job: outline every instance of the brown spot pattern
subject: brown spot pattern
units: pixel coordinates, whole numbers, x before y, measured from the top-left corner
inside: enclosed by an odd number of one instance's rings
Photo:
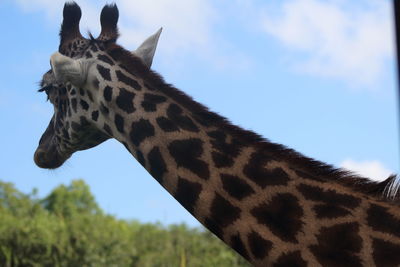
[[[290,194],[286,193],[281,193],[283,194],[278,194],[272,198],[269,202],[263,203],[256,207],[251,210],[251,214],[257,219],[258,223],[266,226],[275,235],[283,240],[288,242],[297,243],[296,235],[302,228],[303,223],[301,219],[303,215],[303,211],[298,202],[298,199],[294,196]]]
[[[310,246],[311,251],[322,266],[347,266],[356,267],[361,266],[361,260],[356,254],[361,250],[362,240],[358,234],[359,230],[359,227],[357,223],[342,223],[344,224],[335,225],[331,227],[322,227],[317,236],[318,244]]]
[[[246,176],[256,183],[261,187],[264,188],[270,185],[286,185],[289,180],[289,176],[287,174],[283,169],[279,168],[272,169],[272,170],[265,168],[266,165],[271,159],[262,153],[256,152],[252,154],[252,155],[248,164],[244,168],[243,172],[244,172]]]

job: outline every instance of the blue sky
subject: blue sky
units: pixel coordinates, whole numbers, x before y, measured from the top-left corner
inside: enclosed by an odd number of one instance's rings
[[[382,179],[390,173],[399,171],[398,134],[393,28],[391,2],[386,0],[273,0],[269,1],[253,0],[165,0],[143,1],[117,0],[120,11],[120,45],[133,50],[145,37],[164,27],[152,68],[163,75],[166,80],[242,127],[256,131],[272,141],[284,144],[306,155],[328,163],[352,169],[375,179]],[[90,150],[76,153],[60,170],[48,171],[35,167],[32,157],[39,139],[52,115],[52,108],[43,95],[36,92],[42,75],[49,67],[49,56],[58,49],[58,35],[64,1],[54,0],[1,0],[0,5],[0,29],[2,33],[0,73],[0,115],[1,127],[0,180],[14,182],[21,191],[30,192],[35,186],[42,197],[60,183],[68,184],[71,179],[83,178],[89,185],[101,207],[110,213],[126,219],[138,219],[144,222],[185,223],[194,226],[199,225],[175,200],[166,193],[120,144],[112,140]],[[90,29],[95,35],[99,33],[99,13],[105,1],[77,0],[83,11],[80,32],[85,33]]]

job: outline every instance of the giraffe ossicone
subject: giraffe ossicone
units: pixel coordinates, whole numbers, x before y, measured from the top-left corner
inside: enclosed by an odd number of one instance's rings
[[[91,59],[73,59],[69,57],[65,56],[58,52],[56,52],[51,56],[50,60],[53,72],[57,81],[62,83],[69,82],[78,87],[82,86],[86,81],[86,77],[88,73],[90,67],[95,61]],[[156,33],[148,37],[136,50],[132,51],[133,54],[142,60],[145,65],[150,68],[152,64],[158,42],[160,36],[162,31],[161,27]]]
[[[118,10],[116,5],[106,5],[101,12],[100,21],[102,27],[101,34],[97,37],[84,38],[79,32],[80,8],[75,2],[65,4],[61,29],[59,51],[51,57],[52,69],[43,75],[40,91],[45,92],[54,109],[54,114],[40,140],[34,158],[39,167],[52,169],[60,166],[75,152],[93,147],[110,138],[118,140],[158,182],[206,227],[255,266],[400,266],[400,198],[395,175],[382,182],[375,182],[309,158],[281,145],[273,143],[252,132],[243,129],[230,123],[227,119],[211,111],[168,83],[150,68],[161,30],[150,37],[133,53],[116,44],[118,36]],[[390,198],[385,196],[388,190],[392,192]]]

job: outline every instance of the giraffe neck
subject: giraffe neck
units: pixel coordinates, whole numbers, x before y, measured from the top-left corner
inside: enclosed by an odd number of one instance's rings
[[[321,163],[315,162],[281,146],[267,142],[256,135],[231,125],[218,115],[210,113],[199,104],[163,82],[161,78],[145,70],[132,72],[120,54],[111,52],[114,69],[106,71],[100,66],[96,66],[101,79],[94,80],[95,88],[104,88],[101,98],[101,119],[95,119],[107,134],[119,140],[162,186],[207,228],[256,266],[263,266],[275,264],[283,266],[356,266],[400,262],[400,245],[400,209],[393,204],[379,200],[373,193],[366,193],[347,184],[352,178]],[[359,186],[373,192],[382,192],[376,184],[367,183]],[[335,175],[342,175],[341,179],[333,180]],[[397,252],[387,256],[387,251]]]

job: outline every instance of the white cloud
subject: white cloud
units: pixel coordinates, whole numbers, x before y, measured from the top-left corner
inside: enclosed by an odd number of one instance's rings
[[[293,51],[302,53],[300,63],[291,62],[297,70],[326,77],[331,77],[344,80],[352,85],[370,85],[375,83],[382,73],[385,61],[393,58],[392,15],[390,7],[390,1],[380,0],[367,0],[357,1],[356,7],[352,1],[334,0],[290,0],[281,2],[279,6],[268,5],[263,20],[263,28],[270,35],[277,39]]]
[[[360,162],[349,159],[347,159],[340,164],[341,167],[352,171],[362,176],[367,177],[368,177],[374,180],[381,181],[389,177],[392,173],[392,172],[384,167],[383,164],[378,161],[362,161]]]
[[[392,15],[390,9],[390,0],[362,0],[355,2],[348,0],[291,0],[267,2],[261,4],[254,0],[236,0],[224,3],[231,13],[238,14],[233,18],[224,15],[223,5],[210,0],[160,0],[144,1],[116,0],[120,13],[120,21],[119,25],[121,33],[120,43],[128,48],[133,49],[146,37],[162,27],[164,31],[161,37],[157,57],[168,64],[173,60],[175,64],[184,58],[196,57],[209,62],[214,66],[221,67],[243,66],[247,68],[251,63],[245,51],[241,52],[216,32],[217,24],[227,19],[246,24],[260,26],[260,15],[263,30],[293,51],[300,53],[289,56],[300,60],[291,62],[294,67],[302,72],[340,79],[355,85],[374,85],[379,79],[386,61],[393,58],[392,35]],[[53,22],[60,25],[64,0],[16,0],[23,10],[31,12],[42,11]],[[99,17],[102,6],[108,1],[76,0],[83,12],[81,27],[83,34],[89,29],[96,35],[100,30]],[[254,29],[248,28],[249,31],[254,33]]]
[[[140,37],[144,37],[153,31],[162,26],[168,34],[165,34],[166,42],[171,47],[175,49],[190,49],[194,47],[202,47],[206,44],[209,44],[214,17],[214,12],[212,7],[208,1],[200,0],[184,1],[186,0],[166,0],[138,1],[122,0],[118,2],[121,12],[121,24],[124,35],[121,37],[128,42],[135,42]]]

